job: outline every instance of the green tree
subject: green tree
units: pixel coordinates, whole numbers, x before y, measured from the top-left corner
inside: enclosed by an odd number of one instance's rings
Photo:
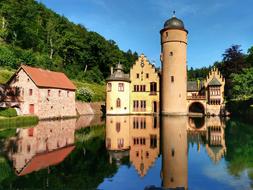
[[[253,97],[253,67],[245,69],[243,69],[242,73],[238,74],[233,74],[231,75],[232,81],[232,90],[233,98],[243,100],[249,99],[249,98]]]

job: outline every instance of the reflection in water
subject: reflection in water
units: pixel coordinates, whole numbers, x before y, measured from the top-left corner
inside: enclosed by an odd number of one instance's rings
[[[162,188],[179,188],[188,189],[188,144],[198,143],[198,151],[200,151],[201,145],[206,148],[206,151],[211,159],[216,163],[223,157],[226,151],[225,138],[224,131],[225,125],[222,119],[218,117],[201,118],[195,117],[191,118],[182,116],[161,117],[161,133],[162,161],[161,174]],[[107,116],[106,123],[106,146],[110,156],[110,163],[114,159],[119,165],[122,158],[128,157],[140,176],[144,177],[155,162],[159,155],[160,147],[160,126],[159,118],[152,116],[130,115],[132,116]]]
[[[13,165],[16,171],[17,175],[21,176],[47,167],[51,165],[55,165],[61,162],[71,153],[74,148],[73,144],[74,144],[75,119],[68,120],[46,121],[41,121],[36,127],[32,128],[19,129],[18,133],[16,137],[11,140],[13,145],[11,150],[9,150],[9,156],[13,162]]]
[[[75,147],[74,145],[75,141],[75,130],[93,125],[99,125],[103,124],[103,120],[98,116],[92,116],[84,116],[77,119],[58,120],[44,121],[40,121],[36,127],[28,128],[21,128],[17,129],[16,137],[11,138],[11,139],[6,145],[9,159],[13,161],[13,166],[17,175],[22,176],[60,163],[72,152]]]
[[[89,182],[92,187],[106,184],[106,178],[113,177],[112,183],[115,183],[118,173],[124,176],[136,176],[136,182],[141,182],[149,189],[156,188],[153,186],[150,188],[151,183],[156,184],[157,188],[178,188],[187,189],[191,187],[191,167],[193,167],[191,161],[192,150],[196,148],[201,154],[194,150],[196,161],[201,156],[208,155],[211,160],[218,165],[226,152],[225,135],[225,123],[219,117],[201,118],[175,117],[163,117],[161,118],[152,116],[132,115],[130,116],[108,116],[106,119],[106,126],[85,128],[93,123],[94,118],[84,117],[76,121],[76,119],[51,121],[41,121],[35,128],[19,129],[16,136],[11,138],[6,145],[9,158],[13,161],[13,166],[17,175],[22,176],[39,170],[42,172],[35,172],[24,177],[17,177],[14,181],[15,186],[18,187],[20,183],[33,177],[45,174],[49,181],[55,181],[57,178],[59,185],[61,180],[72,177],[68,185],[71,187],[78,183],[71,183],[76,180],[80,183],[84,182],[83,177],[84,175],[87,183],[83,183],[82,187],[86,187]],[[201,163],[203,167],[211,163],[207,161]],[[157,180],[155,183],[149,181],[151,177]],[[53,166],[65,160],[61,165]],[[101,189],[118,189],[111,187]],[[49,170],[40,170],[46,167]],[[199,146],[191,146],[193,144],[197,144]],[[82,154],[85,148],[86,154]],[[124,177],[123,183],[127,183]],[[99,117],[97,123],[101,122]],[[67,158],[70,153],[71,157]]]
[[[140,176],[145,176],[149,168],[153,165],[159,154],[159,150],[160,142],[159,143],[160,136],[159,125],[159,121],[157,117],[149,116],[107,116],[106,123],[106,147],[109,152],[110,156],[110,163],[113,157],[118,163],[120,159],[126,156],[130,157],[130,160],[136,169]]]
[[[187,190],[188,184],[188,163],[187,140],[187,117],[182,117],[174,116],[172,117],[162,117],[162,169],[161,173],[162,181],[162,186],[165,188],[174,188],[181,187]]]
[[[191,116],[188,120],[188,125],[187,129],[188,133],[188,140],[191,144],[196,143],[198,146],[198,151],[200,151],[200,145],[205,145],[206,150],[209,156],[213,161],[214,163],[218,163],[224,155],[226,151],[225,138],[225,123],[223,119],[219,117],[210,117],[204,118],[206,117],[198,118],[191,118]]]

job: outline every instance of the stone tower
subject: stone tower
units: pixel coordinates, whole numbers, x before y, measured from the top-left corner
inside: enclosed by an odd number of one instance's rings
[[[186,115],[187,113],[187,78],[186,56],[187,48],[187,37],[188,31],[184,27],[184,25],[182,21],[174,16],[166,21],[163,28],[160,32],[161,36],[161,52],[162,76],[162,83],[161,87],[162,95],[161,93],[162,103],[162,109],[161,113],[164,115]]]

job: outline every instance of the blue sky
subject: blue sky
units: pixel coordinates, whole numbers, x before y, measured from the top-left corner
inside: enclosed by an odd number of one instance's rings
[[[253,46],[253,0],[244,0],[240,1],[236,0],[147,0],[55,0],[37,0],[43,3],[49,8],[66,17],[73,22],[83,24],[88,30],[98,32],[107,39],[113,39],[122,50],[128,50],[137,51],[139,54],[144,53],[152,63],[154,61],[157,66],[160,66],[159,56],[160,54],[160,36],[159,32],[165,21],[171,17],[174,9],[176,12],[176,16],[184,21],[185,27],[189,30],[188,39],[188,66],[193,68],[211,65],[215,61],[222,59],[222,53],[233,44],[239,44],[245,53],[249,47]]]

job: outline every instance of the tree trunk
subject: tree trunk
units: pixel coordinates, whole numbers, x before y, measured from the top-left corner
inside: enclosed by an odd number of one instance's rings
[[[50,38],[50,59],[54,58],[53,57],[54,52],[53,45],[52,38]]]

